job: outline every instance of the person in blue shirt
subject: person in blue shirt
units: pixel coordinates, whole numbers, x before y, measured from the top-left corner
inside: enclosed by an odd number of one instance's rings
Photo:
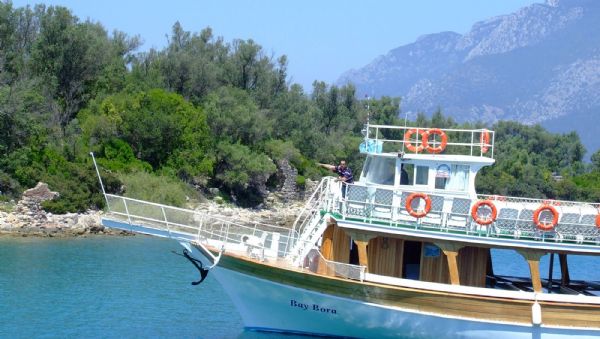
[[[352,171],[347,165],[345,160],[341,160],[338,166],[327,164],[323,164],[319,163],[319,166],[323,167],[337,174],[340,181],[342,181],[342,197],[345,197],[347,186],[347,184],[351,184],[354,182],[353,177]]]

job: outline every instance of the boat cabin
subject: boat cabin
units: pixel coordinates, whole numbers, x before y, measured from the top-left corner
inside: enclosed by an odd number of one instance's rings
[[[494,132],[489,130],[425,129],[393,126],[371,125],[366,127],[365,139],[359,149],[366,157],[359,180],[347,187],[345,194],[332,183],[336,203],[328,205],[332,218],[322,237],[320,251],[326,260],[364,266],[369,274],[434,282],[481,287],[496,285],[508,288],[542,291],[539,263],[540,258],[547,253],[558,253],[563,273],[562,287],[568,282],[567,253],[575,253],[582,250],[588,254],[600,254],[600,234],[594,225],[583,226],[557,222],[557,214],[562,218],[576,216],[578,223],[583,214],[597,214],[597,206],[582,204],[569,204],[559,207],[560,202],[493,196],[478,195],[475,189],[475,179],[479,169],[493,164]],[[513,249],[522,255],[531,271],[530,283],[516,287],[501,277],[494,277],[491,256],[491,248]],[[577,243],[584,245],[574,249],[566,244]]]

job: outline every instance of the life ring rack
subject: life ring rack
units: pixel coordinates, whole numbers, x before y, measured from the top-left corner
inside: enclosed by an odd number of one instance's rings
[[[430,153],[435,154],[440,153],[445,150],[448,140],[446,133],[442,130],[438,128],[434,128],[428,130],[423,136],[423,145],[425,149]],[[440,144],[434,147],[429,144],[429,135],[437,135],[441,138]]]
[[[552,231],[558,222],[559,214],[555,207],[549,204],[542,204],[539,208],[534,211],[533,216],[533,221],[539,230],[544,231]],[[549,211],[553,216],[552,220],[548,225],[540,220],[540,214],[545,211]]]
[[[421,218],[427,215],[431,209],[431,203],[432,205],[431,199],[426,193],[418,192],[414,192],[409,195],[406,200],[405,207],[409,214],[416,218]],[[412,201],[417,198],[422,198],[425,202],[425,207],[422,211],[418,212],[412,208]]]
[[[497,216],[497,209],[495,205],[492,201],[488,200],[480,200],[474,204],[471,210],[471,215],[474,221],[480,225],[488,225],[492,223],[496,220]],[[483,218],[478,215],[479,207],[486,206],[491,209],[491,215],[487,218]]]

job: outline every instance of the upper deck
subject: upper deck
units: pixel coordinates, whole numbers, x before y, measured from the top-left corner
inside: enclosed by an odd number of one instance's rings
[[[361,153],[370,154],[378,154],[390,156],[401,156],[413,154],[419,157],[446,158],[454,157],[455,159],[466,158],[473,162],[483,158],[494,159],[494,131],[483,129],[448,129],[416,127],[366,124],[363,130],[366,139],[360,146]]]

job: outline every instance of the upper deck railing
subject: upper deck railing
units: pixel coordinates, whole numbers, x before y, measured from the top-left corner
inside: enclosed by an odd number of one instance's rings
[[[390,228],[404,227],[434,231],[449,232],[488,239],[508,237],[510,238],[554,243],[558,248],[562,244],[582,244],[594,246],[597,253],[600,245],[600,204],[595,203],[485,195],[478,195],[476,199],[455,196],[438,192],[424,192],[413,189],[392,189],[381,187],[371,187],[358,183],[347,186],[345,198],[341,193],[334,197],[338,202],[328,205],[336,208],[330,211],[337,218]]]
[[[365,140],[360,146],[360,152],[365,153],[391,153],[418,154],[432,154],[463,155],[493,158],[494,152],[494,131],[483,129],[449,129],[380,125],[372,125],[366,124],[364,130]]]

